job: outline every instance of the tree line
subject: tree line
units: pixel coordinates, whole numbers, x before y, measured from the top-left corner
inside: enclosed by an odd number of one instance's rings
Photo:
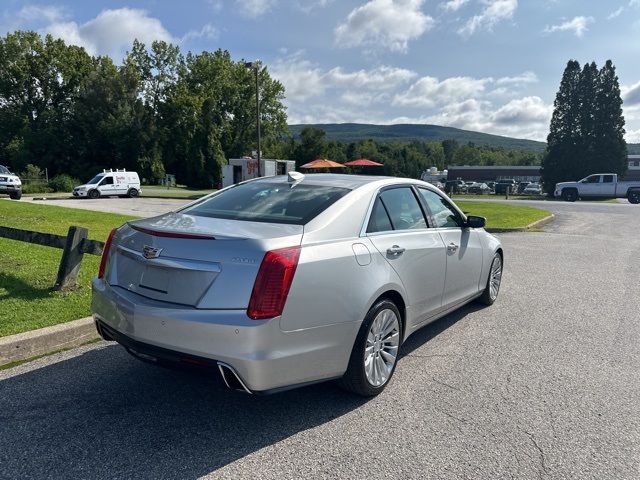
[[[149,48],[136,40],[119,66],[109,56],[90,56],[83,48],[65,43],[48,35],[44,38],[35,32],[15,31],[0,39],[0,162],[20,172],[29,164],[48,169],[50,175],[66,173],[86,180],[102,168],[125,168],[138,171],[147,179],[160,179],[167,173],[175,174],[180,181],[194,187],[212,187],[220,181],[220,166],[226,158],[247,155],[255,148],[255,89],[253,74],[242,62],[233,61],[228,51],[221,50],[184,55],[177,46],[160,41],[153,42]],[[287,132],[283,87],[264,67],[259,69],[262,129],[267,150]]]
[[[565,68],[555,100],[546,151],[542,163],[542,177],[545,189],[548,193],[552,193],[557,182],[572,180],[577,180],[595,173],[615,173],[623,176],[628,169],[627,146],[624,137],[625,133],[619,82],[613,63],[609,59],[600,70],[595,62],[587,63],[581,68],[579,62],[570,59]]]

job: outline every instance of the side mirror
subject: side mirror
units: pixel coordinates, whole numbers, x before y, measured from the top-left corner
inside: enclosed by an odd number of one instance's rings
[[[476,216],[471,215],[467,217],[467,220],[465,226],[467,228],[484,228],[486,224],[486,220],[484,217]]]

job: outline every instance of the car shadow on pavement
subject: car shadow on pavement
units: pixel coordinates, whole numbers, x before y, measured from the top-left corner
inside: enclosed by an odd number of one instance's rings
[[[82,355],[0,381],[0,478],[159,478],[194,479],[210,473],[236,460],[297,433],[331,421],[357,408],[368,400],[345,393],[330,382],[269,396],[252,396],[227,390],[214,372],[210,376],[197,372],[170,370],[144,364],[132,358],[120,346],[110,346],[88,351]]]
[[[360,407],[368,400],[346,393],[330,382],[268,396],[252,396],[227,390],[215,372],[207,373],[166,369],[136,361],[117,345],[105,343],[101,348],[89,350],[78,356],[0,381],[0,478],[141,478],[194,479],[210,473],[250,454],[298,433],[331,421]],[[479,307],[470,305],[422,329],[409,338],[403,348],[403,355],[410,353]]]
[[[402,345],[399,355],[400,360],[428,342],[469,314],[486,308],[488,307],[475,302],[471,302],[449,314],[423,327],[408,338]]]

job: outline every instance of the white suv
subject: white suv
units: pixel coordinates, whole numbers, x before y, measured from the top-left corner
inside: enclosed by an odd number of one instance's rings
[[[20,178],[16,175],[10,172],[8,168],[4,166],[0,165],[0,194],[8,194],[11,199],[18,200],[22,197],[22,184]]]

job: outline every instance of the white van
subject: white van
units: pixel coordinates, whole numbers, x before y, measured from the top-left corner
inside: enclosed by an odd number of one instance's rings
[[[73,193],[74,197],[86,197],[95,199],[101,196],[106,196],[137,197],[141,192],[141,188],[139,176],[136,172],[128,172],[123,169],[113,170],[103,170],[103,172],[97,175],[85,184],[74,188]]]

